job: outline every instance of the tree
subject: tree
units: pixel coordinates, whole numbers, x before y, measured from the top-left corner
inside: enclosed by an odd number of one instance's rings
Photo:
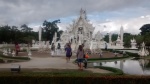
[[[31,32],[33,29],[29,27],[25,24],[24,23],[21,27],[23,32]]]
[[[43,35],[44,37],[42,38],[47,38],[45,39],[50,41],[50,43],[51,43],[53,39],[53,37],[56,31],[57,33],[59,29],[59,27],[58,29],[57,23],[60,23],[60,20],[54,20],[53,22],[49,22],[45,20],[43,23],[44,29],[43,27],[44,31],[43,29]]]
[[[131,47],[131,40],[133,37],[134,36],[129,33],[124,33],[124,38],[123,36],[124,40],[123,38],[124,46],[125,47]]]
[[[143,41],[143,36],[142,36],[139,34],[135,36],[135,41],[136,39],[137,46],[141,46],[141,45]]]
[[[144,25],[140,28],[141,32],[140,31],[142,38],[143,36],[143,41],[145,42],[146,46],[150,46],[150,38],[149,40],[150,34],[150,24],[146,24]]]
[[[57,40],[60,40],[60,38],[63,32],[62,30],[61,30],[57,32],[57,36],[58,36]]]
[[[105,35],[104,40],[105,41],[108,43],[109,41],[109,35],[107,35],[109,34]]]
[[[146,33],[150,33],[150,24],[146,24],[144,25],[140,28],[141,32],[140,31],[141,35],[145,35]]]
[[[117,40],[118,34],[112,34],[112,40],[111,38],[112,42]]]

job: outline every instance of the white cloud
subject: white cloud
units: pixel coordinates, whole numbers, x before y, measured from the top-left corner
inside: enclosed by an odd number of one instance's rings
[[[135,33],[139,33],[139,29],[143,24],[148,23],[150,19],[150,15],[148,15],[150,12],[149,0],[100,0],[0,0],[0,25],[7,25],[5,24],[19,26],[23,24],[27,24],[27,25],[36,23],[40,23],[36,25],[29,25],[31,26],[36,30],[39,25],[43,24],[38,22],[42,22],[45,20],[51,20],[55,19],[66,18],[65,20],[62,20],[60,24],[57,25],[63,30],[69,25],[69,20],[71,23],[70,17],[79,15],[79,11],[81,8],[86,9],[91,21],[96,28],[96,29],[101,31],[102,32],[115,32],[119,31],[120,26],[123,25],[125,29],[126,32]],[[105,28],[102,26],[106,25],[106,27]],[[62,22],[65,21],[66,20],[66,22]]]
[[[124,29],[124,32],[135,34],[137,34],[141,31],[139,29],[145,24],[150,24],[150,15],[145,15],[147,16],[143,16],[135,18],[134,18],[123,20],[116,20],[104,23],[101,23],[97,22],[93,24],[96,26],[96,31],[101,30],[99,31],[107,33],[112,32],[118,32],[119,34],[120,28],[122,25]]]
[[[43,21],[46,19],[54,19],[54,18],[58,19],[64,17],[72,16],[73,15],[77,15],[79,10],[82,8],[80,7],[87,9],[88,13],[100,12],[104,12],[108,11],[110,12],[115,11],[119,11],[123,10],[127,8],[135,8],[133,9],[141,8],[145,8],[141,10],[143,10],[148,8],[149,10],[149,4],[146,4],[150,1],[148,0],[110,0],[12,0],[0,0],[0,18],[1,22],[0,24],[20,25],[23,24],[30,24]]]

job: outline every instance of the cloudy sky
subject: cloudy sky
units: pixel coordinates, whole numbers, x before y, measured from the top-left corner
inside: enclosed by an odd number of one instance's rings
[[[52,21],[58,19],[62,20],[60,21],[62,22],[58,24],[60,28],[60,29],[65,30],[68,25],[75,19],[79,16],[79,12],[81,8],[86,9],[87,15],[88,18],[96,29],[95,31],[99,30],[103,33],[116,32],[118,32],[121,26],[121,24],[124,28],[125,32],[127,32],[135,34],[140,33],[139,28],[144,24],[150,23],[150,1],[148,0],[0,0],[0,25],[7,25],[5,24],[19,26],[23,24],[26,24],[34,28],[35,31],[38,30],[38,27],[43,24],[41,23],[45,20]]]

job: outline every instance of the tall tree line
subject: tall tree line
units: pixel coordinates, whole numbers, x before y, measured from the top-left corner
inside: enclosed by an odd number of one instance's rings
[[[33,31],[33,28],[30,28],[28,25],[24,24],[19,27],[15,26],[4,25],[6,26],[0,26],[0,43],[6,42],[9,43],[16,43],[14,42],[23,43],[31,43],[33,39],[36,40],[38,40],[38,32]],[[42,40],[45,40],[43,41],[49,40],[51,43],[53,39],[53,37],[56,31],[58,37],[57,40],[59,40],[61,35],[64,32],[61,30],[59,30],[59,26],[58,28],[57,23],[60,23],[60,20],[55,20],[51,22],[45,20],[43,23],[42,36]]]
[[[12,26],[6,25],[4,26],[0,26],[0,43],[6,42],[9,43],[16,43],[14,42],[22,43],[26,43],[30,41],[32,40],[30,39],[37,39],[38,33],[31,30],[34,29],[29,27],[25,24],[23,24],[20,28],[16,26]]]

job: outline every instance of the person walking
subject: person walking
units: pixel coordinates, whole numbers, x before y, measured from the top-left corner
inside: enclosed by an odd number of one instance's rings
[[[69,43],[66,48],[66,58],[67,64],[70,60],[71,55],[72,57],[72,52],[71,45]]]
[[[79,45],[79,47],[77,51],[77,57],[78,65],[80,70],[83,70],[83,63],[82,65],[84,58],[84,50],[82,45]]]
[[[18,56],[18,52],[20,51],[20,47],[18,43],[16,41],[15,46],[16,56]]]
[[[54,43],[52,43],[51,48],[51,55],[53,56],[55,52],[55,47]]]
[[[89,56],[88,57],[88,53],[86,53],[86,55],[84,51],[84,55],[83,63],[84,63],[83,67],[86,68],[87,68],[87,60]],[[84,50],[84,44],[82,44],[83,50]]]

